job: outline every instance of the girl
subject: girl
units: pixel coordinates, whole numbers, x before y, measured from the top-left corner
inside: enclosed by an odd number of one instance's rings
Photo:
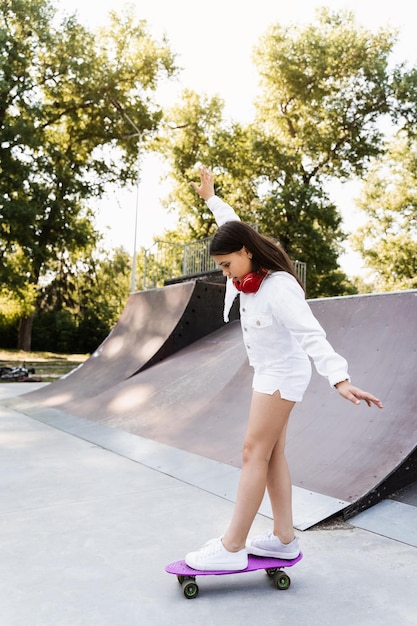
[[[225,322],[235,296],[240,292],[240,316],[244,341],[250,363],[254,370],[252,398],[248,426],[243,449],[243,461],[235,507],[230,524],[223,536],[208,542],[198,551],[187,554],[185,560],[191,568],[208,571],[224,569],[237,571],[247,568],[248,554],[286,559],[295,559],[301,550],[294,535],[292,515],[292,484],[284,450],[289,416],[296,402],[301,401],[310,380],[311,373],[310,356],[319,373],[327,378],[341,396],[357,405],[363,400],[370,406],[383,407],[379,399],[351,384],[345,359],[334,351],[305,299],[304,291],[295,274],[290,259],[281,248],[246,224],[242,223],[232,208],[215,195],[212,173],[203,166],[200,170],[200,184],[190,183],[213,213],[219,227],[212,240],[210,254],[226,275]],[[266,534],[246,540],[267,487],[273,512],[274,528]]]

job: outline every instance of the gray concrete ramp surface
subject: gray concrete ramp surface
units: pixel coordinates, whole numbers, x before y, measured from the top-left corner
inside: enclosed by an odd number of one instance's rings
[[[343,400],[332,389],[329,397],[329,387],[326,381],[314,373],[304,402],[295,407],[290,426],[288,447],[293,477],[296,484],[349,502],[345,515],[354,513],[373,504],[388,494],[417,480],[417,388],[415,384],[415,375],[417,364],[417,290],[392,293],[318,300],[311,302],[312,309],[327,331],[329,340],[339,352],[347,358],[351,377],[354,384],[373,393],[383,401],[384,409],[369,408],[364,403],[357,407]]]
[[[345,401],[315,372],[304,400],[293,410],[288,435],[287,453],[294,485],[296,507],[303,511],[298,527],[304,529],[343,509],[347,517],[375,503],[388,494],[416,481],[417,399],[415,376],[417,360],[417,291],[324,299],[309,301],[314,313],[323,325],[334,348],[348,359],[353,383],[379,396],[385,409],[369,408],[363,403],[359,407]],[[233,322],[191,343],[150,367],[112,385],[113,379],[102,381],[101,390],[87,398],[82,377],[78,376],[78,386],[63,400],[55,391],[57,383],[24,396],[26,401],[58,408],[62,411],[239,468],[242,445],[250,402],[252,370],[248,365],[242,342],[239,322]],[[320,512],[313,515],[309,511],[313,506]],[[105,378],[105,369],[99,375]]]

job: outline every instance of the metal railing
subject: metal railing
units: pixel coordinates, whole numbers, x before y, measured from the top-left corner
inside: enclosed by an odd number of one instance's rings
[[[143,288],[148,289],[163,286],[166,280],[202,275],[218,269],[213,259],[209,253],[209,247],[212,236],[198,241],[185,244],[156,240],[151,247],[145,251]],[[294,268],[302,283],[306,285],[306,263],[294,260]]]

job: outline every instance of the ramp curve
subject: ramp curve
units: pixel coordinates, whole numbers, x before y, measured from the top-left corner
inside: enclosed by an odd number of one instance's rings
[[[310,300],[312,310],[323,325],[333,346],[348,359],[353,383],[378,395],[384,403],[383,411],[363,404],[359,407],[345,401],[316,372],[302,403],[295,406],[289,425],[287,451],[294,486],[342,501],[346,518],[385,497],[391,487],[398,489],[416,481],[417,419],[417,388],[415,384],[415,372],[417,360],[417,291]],[[242,342],[240,324],[232,322],[129,378],[88,398],[77,395],[61,405],[64,411],[238,467],[241,467],[241,450],[250,402],[252,371],[248,364]]]
[[[181,349],[192,342],[224,325],[221,312],[224,295],[224,284],[191,281],[172,285],[162,288],[134,293],[130,295],[120,319],[110,334],[91,356],[90,358],[68,375],[41,389],[25,394],[25,398],[56,407],[69,403],[73,400],[80,402],[94,397]]]

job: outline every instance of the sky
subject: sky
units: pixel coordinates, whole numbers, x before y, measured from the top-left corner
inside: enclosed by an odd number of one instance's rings
[[[187,88],[209,96],[218,95],[225,101],[225,117],[244,123],[253,120],[252,105],[257,92],[257,74],[251,59],[254,48],[270,25],[277,22],[284,26],[292,24],[307,24],[313,20],[316,8],[324,6],[334,9],[347,9],[353,12],[360,23],[373,31],[388,25],[399,29],[398,42],[394,51],[394,61],[417,65],[417,47],[415,43],[415,4],[414,0],[294,0],[261,0],[245,3],[241,0],[215,0],[205,3],[188,0],[132,0],[127,3],[116,0],[102,0],[98,3],[81,0],[56,0],[56,5],[62,13],[76,13],[80,22],[91,28],[106,23],[109,10],[119,12],[126,3],[135,7],[138,18],[146,20],[151,34],[158,39],[165,35],[182,71],[175,83],[161,91],[161,104],[168,107],[177,102],[183,89]],[[169,190],[160,180],[165,169],[157,157],[143,157],[141,165],[140,185],[129,191],[119,189],[111,190],[96,208],[99,229],[105,234],[106,245],[111,246],[123,245],[131,254],[133,250],[135,215],[138,223],[136,246],[151,246],[154,235],[161,235],[166,228],[175,225],[175,217],[167,215],[159,203]],[[342,214],[345,232],[354,232],[364,218],[354,207],[354,198],[359,188],[354,184],[341,185],[335,184],[330,191]],[[348,248],[340,260],[342,267],[349,276],[363,272],[360,258]]]

